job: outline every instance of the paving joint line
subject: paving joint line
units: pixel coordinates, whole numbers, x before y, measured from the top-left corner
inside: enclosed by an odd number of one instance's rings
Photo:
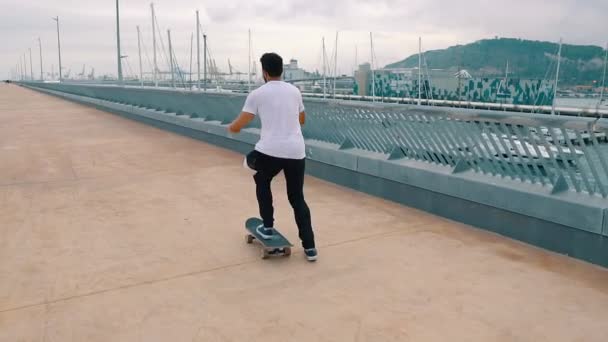
[[[60,298],[48,301],[39,302],[6,309],[0,309],[0,314],[22,310],[36,307],[44,305],[52,305],[76,299],[84,298],[107,293],[128,289],[135,288],[140,286],[157,284],[174,280],[221,270],[253,263],[257,261],[248,261],[220,266],[208,269],[195,271],[152,280],[145,281],[137,283],[124,285],[106,289]]]
[[[199,275],[255,263],[259,263],[264,262],[259,260],[250,260],[221,266],[208,269],[195,271],[157,279],[145,281],[133,284],[129,284],[111,288],[60,298],[53,300],[24,305],[16,307],[4,309],[0,309],[0,314],[8,313],[36,307],[44,305],[52,305],[76,299],[91,297],[96,295],[114,292],[138,287],[148,285],[152,285],[170,281]],[[339,242],[322,246],[325,248],[330,248],[380,237],[402,233],[406,235],[428,231],[431,230],[418,230],[410,231],[395,230],[371,235],[363,237]],[[296,255],[302,254],[301,251],[293,254]],[[416,225],[416,227],[421,226],[424,224]]]

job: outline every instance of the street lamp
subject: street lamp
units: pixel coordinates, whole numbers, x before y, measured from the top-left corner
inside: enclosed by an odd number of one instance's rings
[[[58,49],[59,69],[59,80],[61,83],[62,79],[62,73],[61,54],[60,40],[59,21],[59,16],[52,18],[57,24],[57,35]]]
[[[41,45],[41,41],[40,36],[38,39],[40,55],[40,78],[41,82],[44,81],[43,68],[42,51]]]
[[[119,0],[116,0],[116,21],[117,43],[117,51],[118,73],[118,79],[119,83],[123,83],[122,64],[122,60],[123,56],[121,54],[120,34],[119,15]]]

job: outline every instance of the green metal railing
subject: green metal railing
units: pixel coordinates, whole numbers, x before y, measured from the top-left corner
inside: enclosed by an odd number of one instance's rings
[[[303,131],[306,138],[335,144],[342,149],[354,148],[386,155],[391,160],[404,158],[450,168],[455,173],[467,171],[552,187],[553,192],[571,191],[608,198],[608,119],[551,116],[539,114],[518,114],[466,109],[419,107],[406,105],[308,99],[305,103],[308,119]],[[219,94],[146,88],[33,83],[32,86],[158,110],[169,113],[225,123],[230,122],[240,111],[245,98],[243,94]],[[259,128],[259,121],[255,120],[252,125]]]
[[[304,131],[307,138],[340,144],[342,148],[355,148],[389,155],[390,159],[407,158],[450,167],[456,172],[467,170],[537,184],[554,186],[555,192],[571,189],[577,192],[608,197],[608,145],[606,141],[608,121],[604,119],[554,117],[545,115],[507,115],[495,112],[449,109],[432,109],[392,105],[315,102],[307,104],[307,112],[311,118]]]

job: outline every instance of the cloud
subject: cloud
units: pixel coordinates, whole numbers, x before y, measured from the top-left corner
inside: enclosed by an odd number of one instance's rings
[[[321,68],[321,38],[325,36],[328,54],[332,54],[336,30],[340,32],[338,57],[341,72],[348,72],[354,68],[356,48],[358,63],[369,59],[369,32],[374,31],[374,42],[378,65],[391,63],[417,51],[417,37],[422,36],[425,49],[435,49],[495,36],[557,41],[562,36],[566,43],[604,45],[608,39],[605,15],[608,11],[608,1],[602,0],[513,0],[500,2],[483,0],[446,1],[442,0],[310,0],[304,1],[286,0],[271,2],[264,0],[228,0],[203,2],[199,0],[156,0],[155,4],[160,31],[157,37],[166,43],[166,29],[171,28],[178,62],[185,68],[189,66],[191,33],[195,30],[194,11],[200,8],[202,25],[209,38],[209,48],[219,67],[226,70],[228,58],[237,69],[245,71],[247,67],[247,30],[252,29],[255,56],[270,49],[282,53],[285,59],[298,58],[303,66],[312,70]],[[19,0],[0,0],[0,76],[7,77],[8,71],[16,65],[19,57],[30,47],[37,53],[37,37],[41,37],[46,69],[57,62],[55,23],[49,17],[59,15],[61,19],[62,45],[62,58],[66,67],[80,69],[85,64],[96,68],[96,74],[115,73],[115,10],[113,1],[83,0],[76,2],[69,0],[47,0],[38,2]],[[137,46],[136,25],[140,25],[147,53],[151,57],[151,33],[150,2],[146,0],[130,0],[121,2],[121,26],[122,46],[132,70],[137,68]],[[144,68],[149,68],[148,58],[144,57]],[[40,68],[35,58],[34,69]]]

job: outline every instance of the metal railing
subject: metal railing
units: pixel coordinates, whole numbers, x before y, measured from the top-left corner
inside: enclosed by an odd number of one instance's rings
[[[606,140],[608,129],[608,121],[604,119],[572,118],[525,114],[506,114],[487,111],[445,109],[432,109],[409,106],[391,105],[313,102],[307,105],[307,112],[311,118],[304,131],[307,138],[340,144],[343,148],[353,147],[364,150],[387,154],[391,159],[406,158],[452,167],[455,172],[467,170],[537,184],[553,186],[556,192],[571,189],[577,192],[608,197],[608,144]]]
[[[302,131],[306,138],[336,144],[342,149],[353,148],[384,154],[390,159],[406,158],[452,168],[453,172],[471,171],[529,183],[552,187],[553,192],[571,191],[608,198],[608,119],[554,116],[538,114],[508,113],[469,109],[418,107],[410,105],[305,99],[307,122]],[[191,117],[228,123],[240,112],[246,96],[241,94],[219,94],[184,91],[98,86],[33,83],[32,86],[154,109]],[[259,121],[255,120],[252,127],[259,127]]]

